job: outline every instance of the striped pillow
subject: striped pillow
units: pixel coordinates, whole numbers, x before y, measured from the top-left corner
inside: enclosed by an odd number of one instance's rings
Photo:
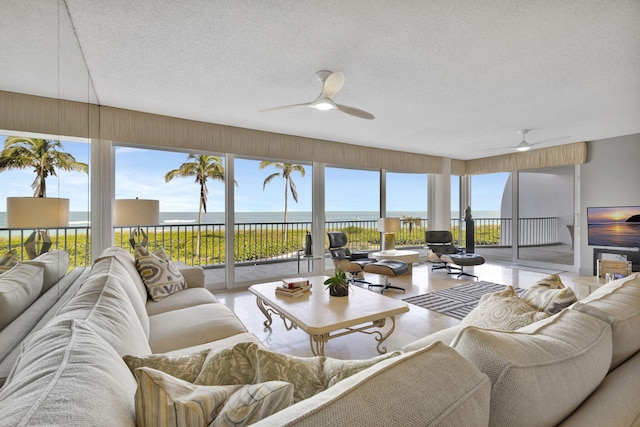
[[[17,254],[15,250],[12,250],[0,258],[0,274],[4,273],[16,265],[18,262]]]
[[[199,352],[187,355],[175,355],[155,354],[140,356],[126,355],[122,357],[133,374],[136,369],[144,367],[152,368],[163,372],[180,379],[190,382],[194,382],[199,373],[210,350],[206,349]]]
[[[163,250],[159,250],[154,253],[150,253],[148,249],[140,245],[135,245],[135,253],[136,267],[145,285],[150,296],[154,301],[158,301],[174,293],[181,291],[187,287],[185,279]]]
[[[151,368],[137,368],[135,374],[138,385],[135,395],[136,421],[138,426],[176,425],[177,427],[245,425],[253,423],[293,404],[293,385],[282,381],[273,381],[260,384],[246,385],[207,386],[192,384]]]

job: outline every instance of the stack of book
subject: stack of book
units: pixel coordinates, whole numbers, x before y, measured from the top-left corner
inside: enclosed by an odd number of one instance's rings
[[[291,278],[289,279],[283,279],[281,285],[276,287],[275,291],[277,295],[283,295],[291,297],[299,297],[309,290],[312,286],[307,279],[303,278]]]

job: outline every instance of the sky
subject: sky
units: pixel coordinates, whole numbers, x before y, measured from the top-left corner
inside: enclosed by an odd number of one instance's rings
[[[160,200],[160,212],[198,212],[199,187],[192,178],[178,178],[166,183],[163,176],[171,170],[179,168],[187,159],[187,153],[123,147],[116,147],[116,198],[140,198]],[[325,203],[327,211],[379,211],[379,174],[375,171],[355,170],[325,167]],[[235,210],[239,212],[282,212],[284,208],[284,180],[278,176],[263,189],[264,178],[277,171],[273,166],[260,170],[258,160],[235,158],[235,174],[237,185],[235,191]],[[411,174],[387,172],[387,211],[427,212],[427,182],[425,174]],[[89,177],[86,173],[60,171],[57,177],[47,178],[47,196],[70,198],[70,211],[89,211]],[[15,196],[22,197],[34,195],[30,186],[36,176],[32,170],[11,170],[0,173],[0,211],[6,211],[6,197]],[[500,197],[506,177],[482,176],[482,185],[473,183],[475,211],[500,210]],[[292,175],[298,192],[298,203],[289,195],[289,211],[311,211],[312,199],[312,164],[303,164],[306,172],[304,177],[297,172]],[[220,212],[224,211],[224,183],[208,181],[208,212]],[[63,141],[64,151],[69,152],[80,162],[89,163],[90,147],[87,143]],[[456,201],[458,197],[457,188],[452,187],[452,200]],[[0,136],[0,143],[4,143],[5,136]]]

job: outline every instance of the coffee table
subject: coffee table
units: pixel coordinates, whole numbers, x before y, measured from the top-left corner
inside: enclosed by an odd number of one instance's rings
[[[407,273],[412,274],[412,264],[419,261],[419,252],[415,251],[407,250],[385,250],[387,251],[373,252],[370,256],[378,261],[385,260],[393,260],[402,261],[406,263],[409,269]]]
[[[312,289],[299,298],[277,295],[274,290],[281,282],[273,282],[253,285],[248,288],[256,297],[258,307],[266,317],[265,327],[270,328],[273,321],[272,313],[282,319],[287,330],[300,329],[309,334],[312,353],[317,356],[324,355],[324,347],[329,340],[358,332],[376,336],[377,350],[382,355],[388,350],[380,345],[393,333],[395,326],[395,315],[410,311],[407,303],[352,285],[350,295],[346,297],[331,297],[323,284],[326,276],[309,277]],[[384,327],[388,318],[391,322],[391,328],[385,332],[370,329]]]

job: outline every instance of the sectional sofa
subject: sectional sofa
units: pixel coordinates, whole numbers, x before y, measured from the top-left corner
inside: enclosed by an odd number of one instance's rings
[[[267,412],[255,425],[271,426],[290,425],[306,426],[343,425],[366,426],[417,425],[480,426],[493,425],[639,425],[640,398],[637,379],[640,375],[640,280],[635,276],[613,282],[569,309],[515,332],[499,332],[472,327],[445,331],[412,344],[395,357],[381,358],[312,396],[295,402],[272,414]],[[125,360],[132,355],[164,354],[176,358],[203,353],[220,354],[248,343],[266,351],[264,345],[244,327],[235,314],[203,287],[202,271],[197,268],[183,270],[189,286],[156,302],[149,298],[132,256],[125,250],[113,246],[100,255],[91,268],[76,272],[68,286],[69,274],[58,281],[68,289],[29,329],[28,335],[12,352],[12,368],[0,393],[0,425],[103,425],[124,426],[136,424],[136,391],[141,389]],[[247,374],[248,365],[230,364],[218,371]],[[323,366],[328,371],[329,358],[306,358],[311,366]],[[194,388],[194,395],[215,394],[219,389]],[[0,332],[0,340],[7,329],[14,327],[15,320]],[[4,279],[11,271],[0,275],[0,290]],[[165,420],[168,425],[179,425],[175,419]],[[211,425],[229,425],[218,419]]]

